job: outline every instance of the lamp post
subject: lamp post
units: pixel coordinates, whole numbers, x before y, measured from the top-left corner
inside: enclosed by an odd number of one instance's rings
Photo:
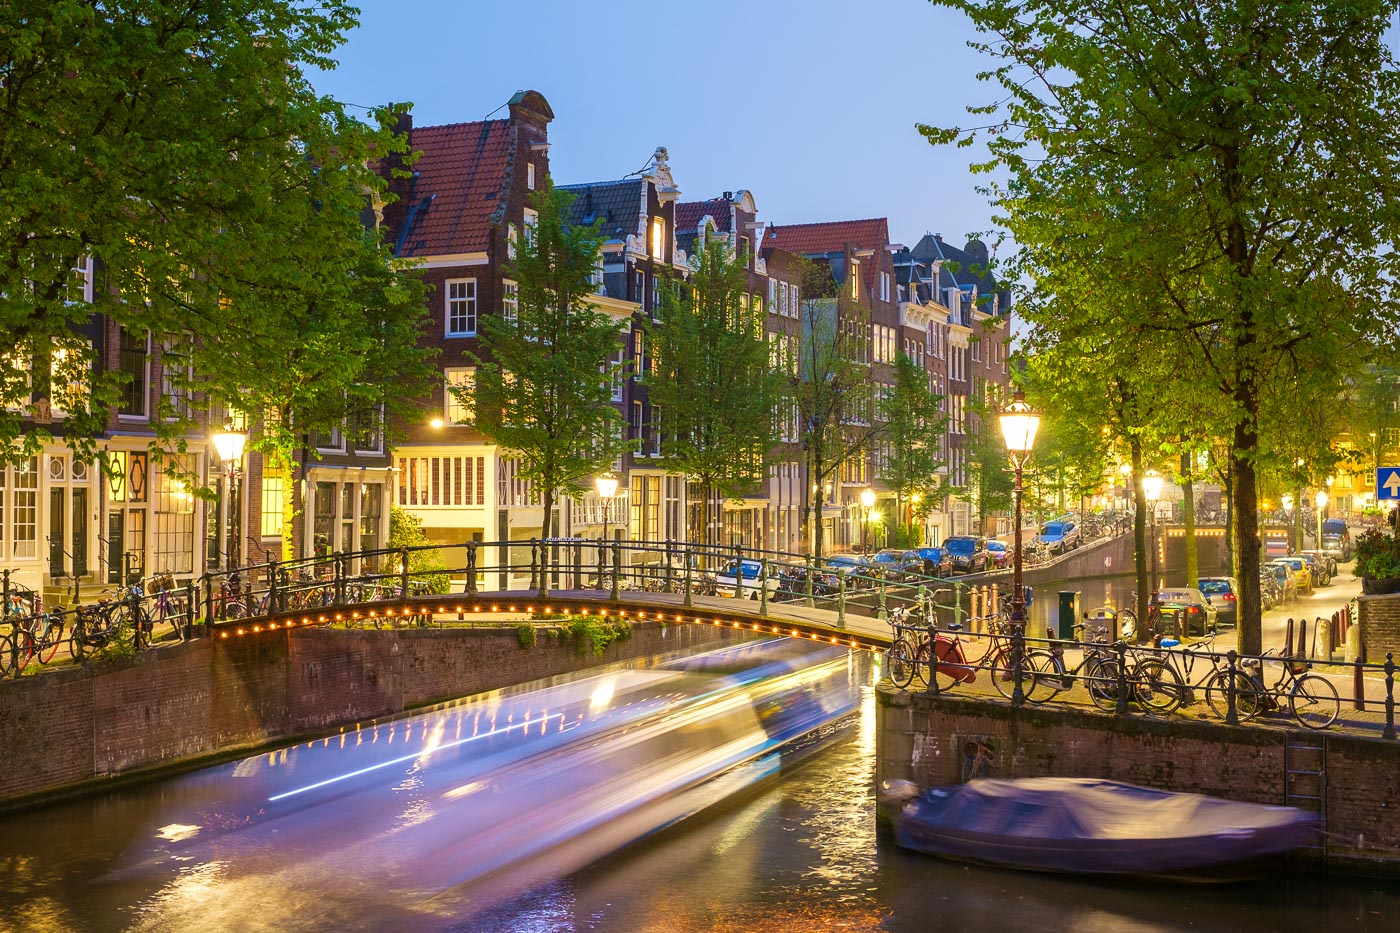
[[[1162,476],[1154,470],[1148,470],[1143,479],[1143,492],[1149,506],[1149,531],[1150,543],[1149,547],[1151,564],[1152,591],[1154,595],[1158,590],[1156,559],[1157,544],[1155,529],[1155,516],[1164,481]]]
[[[247,436],[245,432],[235,430],[231,422],[227,422],[223,430],[212,435],[211,440],[219,456],[229,486],[228,503],[230,541],[228,552],[228,569],[236,570],[241,560],[241,525],[240,518],[241,504],[238,497],[238,483]]]
[[[1025,401],[1023,392],[1018,387],[1012,400],[998,416],[1008,454],[1014,467],[1013,564],[1013,591],[1011,600],[1010,617],[1013,627],[1023,633],[1026,620],[1023,582],[1022,523],[1023,469],[1032,451],[1041,416]]]
[[[619,479],[610,474],[595,477],[595,489],[603,504],[603,540],[606,541],[608,537],[609,513],[612,500],[616,494]]]
[[[1128,479],[1132,470],[1132,465],[1126,461],[1119,465],[1119,472],[1124,493],[1122,500],[1123,504],[1123,510],[1126,512],[1128,508],[1128,491],[1129,483]]]
[[[868,552],[867,536],[871,510],[876,500],[876,494],[872,488],[867,488],[860,493],[860,502],[864,510],[861,528],[861,539],[862,551]]]
[[[1293,543],[1294,529],[1294,518],[1293,514],[1294,498],[1291,494],[1283,494],[1280,500],[1282,509],[1285,511],[1285,521],[1288,529],[1289,547],[1290,554],[1294,549]]]

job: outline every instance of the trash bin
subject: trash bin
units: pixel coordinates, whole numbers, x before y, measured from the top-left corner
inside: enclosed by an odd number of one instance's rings
[[[1080,591],[1059,591],[1058,598],[1058,614],[1052,617],[1047,629],[1047,637],[1051,639],[1066,638],[1071,638],[1079,613]]]

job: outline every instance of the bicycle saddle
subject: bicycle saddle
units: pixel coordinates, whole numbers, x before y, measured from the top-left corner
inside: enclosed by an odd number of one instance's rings
[[[945,627],[945,631],[951,631],[956,632],[962,630],[963,626],[961,622],[953,622]]]

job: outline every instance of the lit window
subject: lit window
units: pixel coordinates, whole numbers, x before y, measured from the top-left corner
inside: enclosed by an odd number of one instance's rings
[[[446,336],[475,336],[477,328],[477,299],[475,278],[446,281]]]
[[[858,284],[860,272],[860,263],[852,260],[850,276],[850,295],[852,299],[858,300],[859,296],[859,291]]]
[[[261,536],[265,538],[278,537],[282,535],[284,518],[283,501],[285,478],[265,475],[262,480],[261,499]]]
[[[502,316],[505,321],[513,323],[518,320],[518,286],[516,282],[504,279],[502,297]]]
[[[652,219],[651,254],[653,260],[664,261],[665,255],[665,220],[659,216]]]
[[[136,335],[123,328],[120,335],[120,370],[124,378],[119,415],[137,418],[148,418],[148,389],[150,372],[149,353],[149,334]]]

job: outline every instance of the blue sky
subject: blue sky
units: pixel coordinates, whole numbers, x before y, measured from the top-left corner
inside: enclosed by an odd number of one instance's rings
[[[964,45],[972,33],[964,18],[920,0],[691,0],[681,3],[628,0],[361,0],[361,25],[338,52],[339,69],[312,78],[318,90],[344,101],[364,105],[411,100],[417,125],[481,120],[519,89],[538,89],[557,114],[550,130],[552,172],[560,184],[613,179],[641,168],[658,145],[665,145],[685,200],[702,199],[745,187],[755,195],[762,219],[778,224],[888,216],[893,241],[911,245],[925,232],[939,233],[959,245],[968,232],[989,229],[991,212],[967,166],[980,149],[933,148],[915,131],[915,123],[968,124],[964,106],[994,100],[995,88],[974,79],[987,64]]]

